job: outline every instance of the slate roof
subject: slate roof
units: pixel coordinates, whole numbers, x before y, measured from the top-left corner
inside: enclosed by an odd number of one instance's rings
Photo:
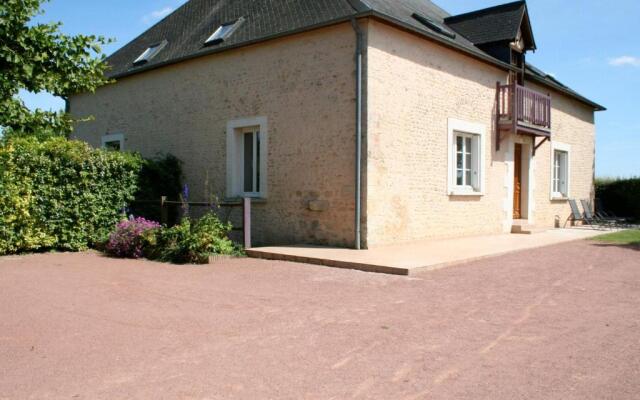
[[[528,62],[526,65],[526,76],[529,78],[551,87],[594,107],[595,111],[606,111],[605,107],[588,99],[558,80],[553,76],[548,74]]]
[[[107,62],[111,68],[107,75],[111,78],[119,78],[162,66],[201,56],[350,20],[355,17],[374,16],[503,68],[508,69],[514,68],[487,54],[477,46],[484,40],[493,40],[497,38],[516,37],[513,33],[516,20],[522,21],[521,13],[525,2],[521,1],[453,17],[429,0],[189,0],[182,6],[107,58]],[[222,43],[208,47],[203,43],[220,25],[234,21],[242,17],[246,20]],[[149,47],[166,40],[167,44],[155,57],[142,65],[133,66],[133,61]],[[537,79],[599,109],[603,108],[564,86],[542,75],[535,75]],[[414,18],[414,13],[458,34],[449,37],[440,33]]]
[[[209,53],[268,39],[279,34],[291,33],[355,15],[356,11],[347,0],[190,0],[168,16],[109,57],[107,61],[111,67],[108,76],[115,78],[149,68],[203,55]],[[224,42],[213,47],[203,45],[205,40],[222,24],[236,20],[243,16],[247,20]],[[166,47],[149,62],[139,67],[134,67],[132,63],[147,47],[164,40],[168,41]]]
[[[476,45],[502,41],[510,41],[516,38],[526,12],[526,5],[525,1],[518,1],[446,18],[446,24],[456,31],[460,33]]]

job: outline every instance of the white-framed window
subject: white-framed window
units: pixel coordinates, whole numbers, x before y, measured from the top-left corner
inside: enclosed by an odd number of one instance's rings
[[[565,199],[570,197],[570,146],[566,144],[557,142],[552,142],[551,151],[551,199]]]
[[[169,43],[165,40],[161,41],[163,42],[156,43],[150,46],[134,60],[133,64],[136,65],[143,64],[149,61],[154,57]]]
[[[124,134],[120,133],[114,134],[107,134],[103,136],[101,140],[101,148],[114,151],[124,151]]]
[[[267,192],[267,140],[268,134],[267,119],[263,117],[254,117],[230,121],[227,125],[227,197],[243,197],[266,198]]]
[[[237,28],[245,21],[244,16],[235,21],[223,24],[218,27],[214,32],[205,42],[206,45],[213,45],[221,43],[234,33]]]
[[[485,134],[485,126],[481,124],[472,123],[451,118],[448,121],[448,195],[484,195],[484,168]]]

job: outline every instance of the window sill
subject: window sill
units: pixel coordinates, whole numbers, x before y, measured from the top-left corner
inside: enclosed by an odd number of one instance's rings
[[[569,197],[563,196],[552,195],[550,198],[551,201],[569,201]]]
[[[478,191],[479,192],[468,190],[458,189],[454,189],[448,193],[449,196],[456,197],[462,196],[473,197],[479,197],[484,196],[484,192]]]

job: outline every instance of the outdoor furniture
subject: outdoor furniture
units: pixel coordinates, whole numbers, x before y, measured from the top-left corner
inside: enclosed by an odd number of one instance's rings
[[[622,217],[619,217],[612,212],[605,210],[601,199],[596,198],[595,201],[595,215],[602,218],[620,221],[621,222],[626,222],[630,219]]]
[[[596,216],[592,213],[590,203],[586,200],[582,198],[581,203],[583,210],[583,218],[590,221],[594,222],[598,224],[609,226],[615,226],[618,222],[612,219],[606,219],[600,218]],[[577,209],[577,203],[576,206]],[[575,200],[574,201],[575,204]]]
[[[569,218],[570,219],[575,222],[580,221],[585,225],[595,228],[599,228],[602,224],[597,219],[591,218],[586,214],[581,212],[575,199],[569,199],[569,203],[571,210],[571,214]]]

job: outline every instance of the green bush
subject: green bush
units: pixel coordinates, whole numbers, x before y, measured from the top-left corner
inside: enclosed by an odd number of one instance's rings
[[[40,142],[33,137],[7,139],[0,146],[0,254],[48,250],[63,250],[78,251],[105,239],[121,217],[121,211],[132,198],[137,188],[138,174],[143,160],[137,155],[93,149],[83,142],[71,141],[61,137],[48,139]]]
[[[630,178],[628,179],[600,179],[596,180],[596,196],[600,201],[604,209],[619,216],[631,218],[640,222],[640,178]]]
[[[148,258],[180,264],[193,263],[206,263],[210,255],[233,255],[240,252],[227,236],[232,228],[231,223],[222,223],[215,213],[211,212],[196,220],[185,218],[178,224],[169,228],[163,228],[156,231],[156,242],[152,252],[147,254]]]
[[[161,218],[159,205],[161,196],[167,196],[169,200],[177,200],[182,189],[182,163],[179,159],[172,155],[165,155],[150,159],[144,159],[138,181],[138,189],[135,195],[135,200],[140,201],[131,203],[128,210],[129,214],[139,217],[154,221],[160,221]],[[178,209],[172,206],[169,210],[169,222],[173,222],[177,219]],[[151,200],[154,203],[146,203]]]

